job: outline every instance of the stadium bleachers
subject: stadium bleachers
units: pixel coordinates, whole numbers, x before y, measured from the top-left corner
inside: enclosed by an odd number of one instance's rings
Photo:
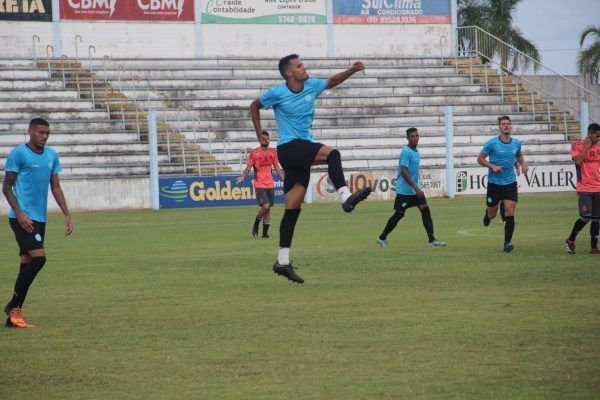
[[[193,174],[237,173],[247,151],[257,145],[249,111],[249,103],[267,88],[281,82],[275,59],[104,59],[87,60],[31,60],[0,60],[0,170],[10,149],[23,141],[28,122],[33,116],[45,117],[51,122],[52,134],[50,144],[61,153],[65,178],[144,176],[149,174],[146,113],[150,107],[158,112],[160,174],[167,175],[186,173]],[[364,59],[368,70],[355,75],[339,87],[325,91],[318,101],[313,129],[318,139],[341,150],[347,170],[396,168],[399,151],[406,142],[404,130],[415,125],[421,133],[422,166],[441,167],[445,166],[444,107],[450,104],[454,109],[455,139],[455,162],[458,167],[473,165],[483,142],[497,131],[496,117],[505,114],[512,116],[515,135],[523,140],[525,158],[538,164],[569,161],[569,141],[578,138],[579,123],[548,99],[544,99],[496,70],[473,59],[407,58]],[[304,59],[311,77],[326,78],[350,66],[354,59]],[[276,131],[272,110],[261,113],[264,129]]]

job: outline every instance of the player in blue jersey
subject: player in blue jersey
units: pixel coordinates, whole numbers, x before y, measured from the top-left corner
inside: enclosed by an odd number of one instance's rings
[[[418,181],[419,176],[420,156],[418,149],[419,135],[417,128],[412,127],[406,130],[408,145],[403,148],[400,155],[396,185],[396,196],[394,204],[394,213],[389,219],[383,231],[377,239],[377,243],[386,248],[389,244],[386,237],[394,230],[398,223],[404,216],[407,209],[413,207],[417,206],[421,212],[423,224],[427,233],[429,245],[434,246],[447,246],[445,242],[440,241],[435,238],[432,218],[425,195]]]
[[[71,235],[73,228],[72,219],[63,194],[58,177],[61,167],[57,153],[52,148],[44,146],[49,136],[49,123],[45,120],[38,117],[30,121],[28,132],[30,141],[13,149],[6,160],[5,177],[2,190],[11,208],[9,222],[19,247],[20,263],[20,270],[15,283],[13,296],[4,310],[8,317],[6,323],[7,327],[29,328],[34,326],[25,322],[21,311],[30,286],[46,261],[44,245],[47,208],[48,186],[64,215],[66,227],[65,236]]]
[[[351,212],[359,202],[365,200],[371,192],[371,188],[367,187],[353,194],[347,188],[342,167],[340,151],[317,142],[311,130],[314,116],[314,104],[318,96],[326,89],[332,88],[340,84],[355,73],[365,68],[362,62],[357,61],[347,70],[336,74],[327,79],[314,79],[309,77],[304,65],[297,54],[291,54],[279,60],[279,70],[285,82],[264,92],[251,103],[250,110],[257,137],[260,141],[262,130],[260,116],[260,108],[273,108],[278,127],[278,139],[277,154],[284,171],[285,210],[280,225],[279,253],[272,270],[277,274],[284,276],[294,282],[301,283],[305,282],[294,271],[289,258],[290,248],[295,227],[307,189],[310,177],[311,165],[327,165],[329,177],[339,194],[344,212]]]
[[[497,215],[499,202],[503,201],[505,212],[505,234],[503,250],[507,254],[515,248],[511,242],[515,226],[514,217],[518,199],[517,174],[525,173],[529,170],[521,150],[521,142],[517,139],[511,137],[512,123],[508,116],[498,117],[500,135],[487,141],[477,159],[478,164],[489,168],[486,202],[486,208],[483,221],[484,226],[488,226]]]

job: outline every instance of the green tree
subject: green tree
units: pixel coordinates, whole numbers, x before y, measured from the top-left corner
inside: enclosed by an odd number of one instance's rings
[[[600,83],[600,26],[589,25],[582,33],[580,39],[580,52],[577,59],[577,65],[579,73],[589,76],[592,83]],[[592,41],[585,49],[583,48],[585,40],[589,35],[592,39]]]
[[[514,24],[514,16],[519,3],[523,0],[458,0],[458,26],[477,26],[528,56],[539,62],[540,55],[536,45],[524,37],[522,33]],[[484,59],[499,56],[502,67],[513,72],[519,69],[526,69],[533,64],[534,68],[538,68],[539,64],[534,63],[528,58],[495,41],[488,40],[481,36],[478,41],[479,51]],[[465,32],[460,32],[459,39],[464,50],[474,50],[473,38],[465,37]]]

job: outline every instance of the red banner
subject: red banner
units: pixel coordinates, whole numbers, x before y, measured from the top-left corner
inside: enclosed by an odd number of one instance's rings
[[[60,16],[61,20],[88,20],[123,21],[159,21],[194,22],[194,0],[60,0]]]

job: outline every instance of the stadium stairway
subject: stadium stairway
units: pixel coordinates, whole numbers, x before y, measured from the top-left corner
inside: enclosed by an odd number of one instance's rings
[[[51,145],[60,150],[68,177],[148,176],[147,109],[155,109],[158,113],[160,171],[162,175],[181,174],[237,173],[245,161],[246,153],[257,145],[248,107],[251,101],[267,88],[282,82],[274,59],[113,59],[105,58],[79,62],[64,60],[38,60],[34,67],[32,60],[0,61],[0,170],[10,147],[22,142],[28,120],[34,116],[47,117],[52,123]],[[452,105],[454,109],[455,139],[455,162],[458,167],[473,166],[484,141],[497,132],[497,115],[511,115],[515,135],[524,141],[524,153],[529,162],[539,164],[569,161],[569,141],[578,139],[579,123],[568,113],[549,100],[541,98],[527,87],[514,83],[511,77],[473,59],[407,58],[365,59],[367,70],[356,74],[340,86],[324,92],[317,102],[313,129],[318,139],[341,150],[347,170],[396,168],[399,151],[406,143],[404,130],[412,125],[420,129],[422,164],[442,168],[445,164],[444,106]],[[304,59],[311,76],[325,78],[350,66],[353,59]],[[276,126],[272,110],[262,111],[263,128],[275,132]]]

